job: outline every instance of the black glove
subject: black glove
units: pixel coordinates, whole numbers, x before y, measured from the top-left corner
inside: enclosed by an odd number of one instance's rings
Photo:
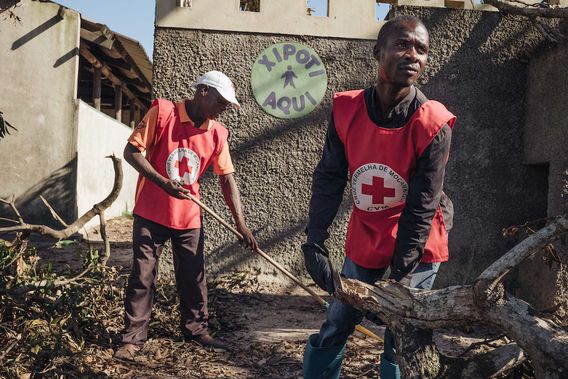
[[[302,245],[302,250],[304,254],[306,269],[316,284],[321,288],[332,295],[335,291],[332,275],[332,266],[329,257],[329,253],[322,241],[317,243],[305,244]]]
[[[412,277],[412,274],[405,274],[399,270],[395,269],[392,265],[391,267],[391,271],[388,279],[393,279],[399,283],[404,285],[406,286],[410,286],[410,282]]]
[[[364,311],[362,312],[364,317],[375,324],[375,325],[380,326],[385,325],[383,321],[374,313],[369,311]]]

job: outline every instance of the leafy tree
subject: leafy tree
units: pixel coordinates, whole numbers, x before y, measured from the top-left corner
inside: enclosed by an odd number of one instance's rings
[[[10,133],[8,128],[11,128],[17,131],[18,130],[11,125],[11,124],[4,120],[3,116],[3,112],[0,111],[0,139],[5,137],[4,136],[7,134],[9,135]]]
[[[14,0],[12,5],[0,6],[0,14],[3,14],[4,20],[11,19],[13,20],[15,24],[21,24],[21,18],[12,11],[19,6],[19,0]],[[10,133],[8,128],[11,128],[17,131],[11,124],[4,120],[3,113],[4,112],[0,111],[0,139],[4,138],[4,136]]]
[[[240,11],[259,12],[260,10],[260,0],[240,0]]]
[[[21,18],[15,13],[14,12],[15,8],[19,7],[20,5],[20,0],[14,0],[9,2],[10,5],[0,5],[0,14],[3,14],[4,18],[4,20],[11,19],[13,20],[15,24],[20,24],[21,26]]]

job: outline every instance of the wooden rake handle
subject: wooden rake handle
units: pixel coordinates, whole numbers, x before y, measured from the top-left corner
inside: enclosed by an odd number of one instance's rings
[[[290,279],[302,288],[318,301],[321,304],[327,308],[330,305],[325,300],[296,278],[296,277],[265,253],[258,247],[255,251],[278,269]],[[205,211],[215,218],[216,220],[228,229],[241,240],[245,239],[239,232],[220,217],[212,210],[196,198],[190,193],[185,193],[188,197]],[[383,342],[385,341],[367,329],[358,324],[355,329],[379,341]]]

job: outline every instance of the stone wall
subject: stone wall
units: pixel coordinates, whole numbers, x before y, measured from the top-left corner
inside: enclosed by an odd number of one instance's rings
[[[155,33],[154,66],[154,88],[156,96],[177,101],[193,95],[189,84],[208,70],[224,71],[235,83],[243,111],[230,108],[220,119],[230,130],[229,144],[235,164],[245,215],[263,250],[297,275],[306,276],[300,246],[304,242],[312,172],[320,156],[334,92],[364,88],[376,81],[377,65],[372,56],[373,40],[212,31],[157,27]],[[450,261],[442,266],[436,286],[467,283],[515,243],[500,236],[502,228],[546,216],[547,167],[523,164],[522,136],[528,58],[540,41],[540,37],[530,25],[504,19],[499,13],[437,8],[394,7],[392,14],[414,14],[424,21],[431,33],[431,51],[428,65],[419,84],[429,98],[441,101],[458,117],[447,170],[445,189],[456,207],[455,226],[450,235]],[[323,59],[329,80],[326,95],[316,110],[304,118],[292,120],[277,119],[264,112],[254,100],[250,83],[251,67],[258,54],[269,45],[286,41],[302,43],[314,50]],[[237,249],[233,237],[210,217],[205,216],[206,244],[208,270],[213,273],[236,269],[246,269],[271,274],[277,271],[255,254]],[[328,242],[336,265],[341,265],[345,234],[351,206],[347,188],[344,202],[330,230],[332,236]],[[229,221],[230,214],[223,201],[217,178],[209,171],[202,179],[202,200]]]

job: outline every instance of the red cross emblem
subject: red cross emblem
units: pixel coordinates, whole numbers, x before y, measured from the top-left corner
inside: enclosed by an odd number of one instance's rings
[[[384,204],[385,197],[395,197],[395,189],[385,187],[384,182],[384,178],[378,177],[373,176],[372,185],[362,184],[362,192],[363,194],[372,196],[372,204]]]
[[[181,161],[176,161],[175,166],[179,170],[178,173],[179,177],[183,178],[186,172],[190,174],[191,175],[193,168],[190,164],[189,160],[186,156],[182,157]]]

